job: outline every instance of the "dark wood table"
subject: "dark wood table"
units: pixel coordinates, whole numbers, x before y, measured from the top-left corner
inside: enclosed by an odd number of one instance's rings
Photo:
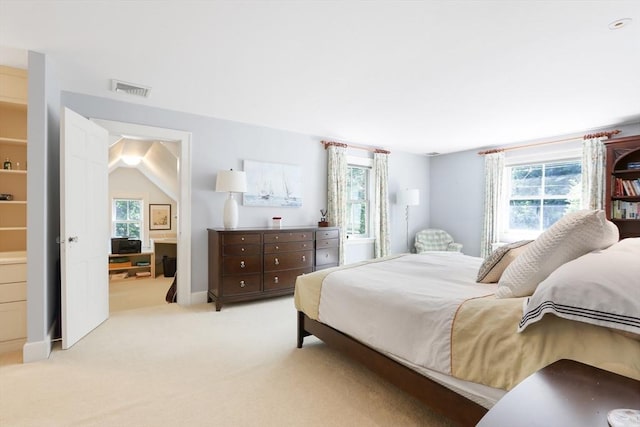
[[[482,418],[476,427],[552,427],[556,426],[569,427],[608,427],[607,415],[610,410],[623,408],[640,409],[640,382],[632,379],[570,360],[560,360],[542,369],[524,380],[509,392]]]

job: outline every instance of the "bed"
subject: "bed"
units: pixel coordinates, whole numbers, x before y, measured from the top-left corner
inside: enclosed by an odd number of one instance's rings
[[[561,251],[572,253],[564,255],[549,247],[548,236],[541,236],[525,248],[509,247],[495,265],[503,261],[510,252],[519,253],[503,269],[500,280],[494,283],[478,283],[479,274],[488,261],[458,253],[403,254],[315,272],[297,278],[294,300],[298,313],[297,348],[302,348],[305,336],[313,335],[348,355],[460,425],[475,425],[490,408],[508,391],[531,374],[560,359],[570,359],[640,380],[640,305],[637,295],[640,288],[640,268],[629,262],[640,256],[640,238],[617,243],[617,230],[613,239],[609,225],[598,214],[601,236],[584,238],[585,229],[570,230],[578,240],[572,242],[571,235],[553,230],[555,244]],[[603,319],[593,319],[593,313],[603,313],[603,299],[627,304],[618,314],[609,309]],[[519,274],[536,284],[533,292],[508,281]],[[578,288],[579,292],[569,292],[569,299],[579,297],[587,301],[576,315],[577,303],[565,304],[566,289]],[[612,277],[595,280],[591,265]],[[602,298],[594,289],[605,281],[605,285]],[[562,311],[567,305],[572,307],[568,314]],[[546,253],[540,256],[541,244]],[[585,292],[593,298],[583,298]]]

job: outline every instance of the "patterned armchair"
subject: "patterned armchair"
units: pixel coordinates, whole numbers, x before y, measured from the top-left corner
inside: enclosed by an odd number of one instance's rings
[[[453,237],[443,230],[435,229],[425,229],[416,233],[415,242],[416,253],[419,253],[431,251],[442,251],[461,252],[463,245],[459,243],[455,243]]]

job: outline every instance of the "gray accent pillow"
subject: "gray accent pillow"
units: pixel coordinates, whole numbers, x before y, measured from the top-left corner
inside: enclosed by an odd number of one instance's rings
[[[520,254],[525,250],[527,245],[534,240],[522,240],[516,242],[505,244],[495,249],[484,261],[479,270],[476,281],[480,283],[494,283],[498,282],[504,271],[511,262]]]

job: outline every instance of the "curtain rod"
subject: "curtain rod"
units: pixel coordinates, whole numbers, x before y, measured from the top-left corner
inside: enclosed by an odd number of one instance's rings
[[[514,150],[549,144],[553,144],[575,140],[581,138],[586,140],[587,139],[598,138],[606,136],[608,138],[621,132],[620,130],[614,130],[612,131],[605,131],[597,133],[584,135],[581,137],[579,136],[550,141],[526,144],[515,146],[503,148],[499,148],[482,151],[478,152],[479,155],[484,155]]]
[[[334,146],[347,148],[351,148],[363,150],[376,153],[388,154],[392,153],[390,151],[382,149],[371,147],[360,145],[343,143],[331,141],[320,141],[324,146],[325,149],[330,146]]]

